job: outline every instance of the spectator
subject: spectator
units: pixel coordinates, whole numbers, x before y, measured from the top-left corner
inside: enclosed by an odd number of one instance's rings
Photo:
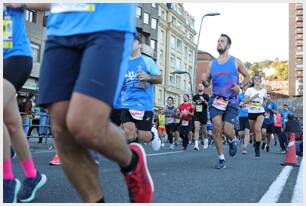
[[[301,126],[298,121],[298,120],[295,119],[293,114],[289,114],[287,117],[288,119],[287,123],[285,125],[284,131],[288,137],[290,133],[294,133],[295,134],[296,148],[296,154],[300,156],[302,156],[303,150],[303,132]]]

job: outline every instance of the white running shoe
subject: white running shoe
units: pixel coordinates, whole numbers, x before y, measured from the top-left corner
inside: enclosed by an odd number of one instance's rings
[[[206,137],[204,140],[204,147],[203,145],[204,149],[206,149],[208,148],[208,139]]]
[[[199,150],[198,143],[197,139],[194,144],[193,150]]]
[[[159,137],[157,129],[154,127],[152,127],[151,130],[153,132],[154,136],[152,142],[151,140],[152,149],[155,151],[159,151],[161,146],[161,141]]]

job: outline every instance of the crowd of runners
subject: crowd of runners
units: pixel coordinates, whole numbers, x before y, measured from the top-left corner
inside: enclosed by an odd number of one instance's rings
[[[185,150],[192,146],[193,150],[206,149],[214,143],[219,157],[215,169],[226,168],[223,144],[228,144],[230,157],[237,154],[238,141],[242,142],[242,153],[247,155],[247,146],[251,141],[254,145],[254,155],[259,158],[261,148],[269,152],[271,144],[278,139],[281,149],[285,153],[287,141],[285,131],[292,132],[292,125],[287,124],[295,118],[286,104],[284,110],[280,112],[268,93],[262,86],[260,76],[250,77],[242,62],[228,53],[231,45],[231,39],[227,34],[221,34],[217,43],[218,58],[211,61],[207,73],[202,74],[202,83],[197,86],[197,94],[191,97],[186,93],[183,97],[184,102],[175,107],[174,97],[168,97],[166,106],[154,113],[154,85],[162,82],[161,74],[155,62],[150,58],[141,54],[142,40],[136,33],[136,4],[130,4],[60,3],[48,4],[28,4],[12,3],[4,4],[3,57],[3,92],[4,129],[3,142],[3,180],[4,202],[31,202],[35,197],[36,193],[47,181],[46,175],[38,172],[33,162],[17,105],[16,94],[28,78],[32,68],[32,53],[25,29],[24,16],[24,9],[32,9],[50,11],[47,24],[47,36],[40,73],[38,105],[47,110],[51,117],[52,132],[55,142],[57,157],[65,174],[85,202],[106,202],[98,180],[99,174],[97,164],[93,156],[99,153],[118,164],[128,188],[131,202],[153,202],[154,186],[147,164],[145,151],[141,144],[150,144],[155,152],[165,145],[171,150],[178,146]],[[15,149],[26,177],[22,183],[14,176],[10,153],[10,145]],[[210,96],[204,92],[204,87],[211,87],[212,91]],[[239,81],[239,74],[243,75],[243,80]]]

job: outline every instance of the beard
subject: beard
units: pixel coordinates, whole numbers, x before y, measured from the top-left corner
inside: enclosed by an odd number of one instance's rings
[[[218,53],[221,55],[225,53],[226,49],[218,48],[217,49]]]

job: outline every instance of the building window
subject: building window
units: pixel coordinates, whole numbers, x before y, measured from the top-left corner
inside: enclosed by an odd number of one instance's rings
[[[166,20],[166,15],[165,11],[160,9],[159,12],[160,10],[159,15],[159,17],[160,15],[162,19],[165,20]]]
[[[164,58],[163,50],[160,50],[159,55],[159,61],[162,65],[164,61],[164,60],[163,56]]]
[[[184,82],[183,87],[185,92],[187,92],[187,87],[186,80],[184,80]]]
[[[177,38],[177,42],[176,46],[177,50],[179,50],[180,53],[182,49],[182,41],[178,39]]]
[[[192,50],[189,50],[188,55],[188,59],[191,63],[193,60],[193,54]]]
[[[145,12],[144,13],[144,19],[143,21],[145,24],[149,24],[149,14]]]
[[[164,42],[164,31],[162,30],[160,30],[159,39],[160,39],[160,43],[163,44]]]
[[[155,52],[156,48],[156,40],[151,40],[150,43],[151,47]]]
[[[176,66],[175,64],[176,70],[181,70],[181,59],[177,57],[176,60]]]
[[[33,10],[26,10],[25,13],[25,17],[26,21],[27,21],[31,22],[36,23],[37,17],[37,12],[36,12]]]
[[[156,29],[157,27],[157,19],[153,18],[151,20],[151,27],[152,29]]]
[[[155,8],[156,8],[156,3],[152,3],[152,7]]]
[[[136,12],[136,16],[137,18],[141,18],[142,14],[142,8],[141,7],[137,7]]]
[[[170,44],[172,48],[175,48],[176,46],[176,40],[175,36],[171,35],[170,40]]]
[[[40,45],[34,43],[30,43],[31,48],[33,53],[33,62],[40,62]]]
[[[169,77],[170,81],[170,85],[174,85],[174,80],[173,75],[170,75]]]
[[[176,26],[176,19],[173,15],[172,17],[172,21],[171,21],[174,26]]]
[[[176,88],[180,88],[181,84],[181,77],[180,76],[176,76]]]
[[[180,31],[182,27],[182,23],[178,21],[177,26]]]
[[[171,67],[175,67],[175,56],[171,54],[170,59],[170,65]]]
[[[157,94],[158,100],[157,98],[158,102],[158,103],[162,104],[162,89],[158,89],[158,96]]]

